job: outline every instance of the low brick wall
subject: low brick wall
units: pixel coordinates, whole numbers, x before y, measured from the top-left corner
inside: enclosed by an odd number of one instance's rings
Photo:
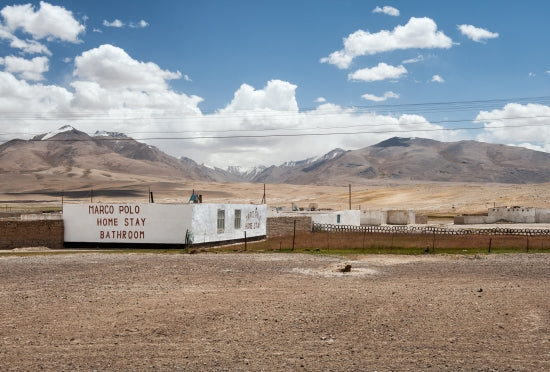
[[[295,217],[267,217],[267,223],[266,232],[268,237],[277,236],[282,236],[292,234],[294,229],[294,221],[296,221],[296,231],[312,231],[312,218],[309,216],[297,216]]]
[[[64,229],[63,220],[39,220],[37,221],[0,221],[0,249],[10,249],[24,247],[36,247],[43,246],[52,249],[59,249],[63,248],[64,234]]]

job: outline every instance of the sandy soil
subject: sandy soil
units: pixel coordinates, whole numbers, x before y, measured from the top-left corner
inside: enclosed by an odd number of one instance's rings
[[[198,255],[89,253],[23,256],[0,255],[0,370],[180,370],[353,371],[424,370],[541,371],[550,370],[550,298],[546,292],[550,283],[550,255],[523,254],[474,256],[359,256],[347,259],[333,257],[291,254],[196,254]],[[347,264],[353,265],[350,273],[338,272]]]

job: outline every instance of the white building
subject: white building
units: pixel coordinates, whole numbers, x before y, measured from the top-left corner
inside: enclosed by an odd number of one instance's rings
[[[427,223],[427,218],[423,219],[419,216],[416,215],[414,211],[408,210],[361,210],[361,225],[382,225],[386,224],[391,225],[405,225],[412,224]]]
[[[498,207],[490,208],[486,214],[472,215],[462,215],[454,217],[454,224],[490,224],[502,222],[517,223],[524,223],[528,224],[533,223],[550,223],[550,209],[537,208],[531,207],[514,206],[510,207],[505,206],[503,207]]]
[[[311,217],[312,223],[319,224],[342,225],[360,226],[361,211],[357,210],[342,210],[340,211],[273,211],[270,213],[270,217],[277,217],[306,216]]]
[[[136,245],[158,245],[210,244],[243,240],[266,238],[266,205],[238,204],[115,204],[90,203],[92,204],[64,204],[63,211],[65,246]]]

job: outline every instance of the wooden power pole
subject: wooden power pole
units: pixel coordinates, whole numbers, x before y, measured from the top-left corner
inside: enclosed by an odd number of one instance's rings
[[[351,184],[349,184],[349,210],[353,209],[352,208],[351,201]]]

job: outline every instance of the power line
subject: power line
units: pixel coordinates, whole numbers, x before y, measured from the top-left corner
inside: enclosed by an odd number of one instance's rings
[[[509,103],[527,103],[550,104],[550,96],[541,96],[537,97],[522,97],[498,99],[459,101],[447,101],[419,103],[363,105],[346,107],[335,105],[334,111],[328,108],[318,111],[319,107],[302,108],[301,110],[276,110],[266,111],[262,109],[256,110],[213,111],[183,113],[175,110],[149,109],[144,110],[148,116],[140,115],[126,115],[114,116],[109,112],[69,111],[57,111],[49,113],[26,111],[2,111],[2,119],[13,119],[56,120],[82,119],[95,120],[120,120],[159,119],[173,120],[181,119],[183,114],[191,118],[199,118],[204,119],[211,115],[221,118],[235,118],[261,116],[281,118],[298,114],[312,114],[324,116],[331,115],[340,115],[345,112],[354,113],[366,113],[377,111],[401,112],[405,111],[424,112],[447,112],[488,108]]]
[[[269,128],[247,129],[203,130],[205,129],[195,130],[171,131],[141,131],[125,132],[126,135],[133,134],[171,134],[194,133],[222,133],[245,132],[257,132],[280,131],[306,131],[315,130],[338,129],[346,129],[362,127],[380,127],[427,124],[444,124],[468,122],[474,121],[471,119],[460,119],[448,120],[424,121],[420,121],[404,123],[378,123],[374,122],[363,124],[340,126],[321,126],[313,127],[291,128]],[[505,121],[531,119],[550,119],[550,115],[537,115],[535,116],[518,116],[498,118],[491,119],[491,121]],[[508,126],[504,125],[503,127],[539,126],[550,125],[550,121],[548,123],[513,125]],[[5,132],[0,135],[16,135],[20,134],[35,135],[44,134],[42,133],[14,132]],[[373,133],[384,133],[384,131],[377,131]],[[450,128],[450,130],[457,130],[460,128]],[[476,127],[476,129],[482,129],[485,127]],[[211,138],[204,136],[196,138]],[[422,128],[416,131],[424,131]],[[469,129],[467,127],[462,129]]]
[[[123,138],[105,137],[101,138],[93,137],[89,139],[63,139],[49,138],[45,140],[37,139],[32,139],[28,141],[40,142],[42,141],[55,142],[80,142],[103,141],[128,141],[135,140],[139,141],[152,140],[188,140],[211,139],[228,139],[251,138],[267,138],[290,137],[303,137],[322,136],[345,135],[374,134],[408,133],[425,132],[451,131],[466,130],[474,130],[487,129],[483,126],[471,126],[469,127],[443,128],[403,129],[376,131],[335,132],[315,133],[287,133],[275,134],[253,135],[252,134],[207,136],[159,137]],[[550,125],[550,123],[542,124],[516,125],[491,126],[490,129],[537,127],[542,126]]]
[[[300,115],[323,118],[329,120],[333,117],[345,115],[358,116],[371,113],[377,116],[383,116],[372,111],[375,110],[402,111],[446,112],[464,110],[496,105],[511,101],[533,103],[550,102],[550,96],[501,99],[439,102],[407,104],[391,104],[351,107],[338,107],[333,110],[326,109],[311,111],[246,111],[216,112],[214,116],[206,116],[195,114],[185,117],[181,115],[150,117],[137,116],[133,117],[122,116],[118,119],[106,113],[96,113],[94,117],[87,112],[58,112],[55,117],[46,117],[30,112],[4,112],[2,120],[13,118],[32,120],[106,120],[111,121],[124,120],[153,120],[157,123],[164,121],[175,121],[187,118],[192,119],[201,119],[201,124],[228,119],[237,119],[244,118],[252,120],[267,119],[279,120]],[[444,124],[472,122],[477,120],[469,118],[465,119],[424,120],[420,121],[403,123],[392,123],[372,121],[355,125],[335,126],[298,127],[288,128],[272,127],[253,129],[207,129],[204,125],[198,130],[166,131],[140,131],[126,132],[127,135],[158,134],[176,135],[188,133],[203,133],[196,136],[143,137],[135,139],[142,140],[153,139],[157,140],[180,139],[251,138],[317,136],[355,134],[423,132],[435,131],[477,130],[487,128],[482,126],[469,126],[449,128],[397,129],[371,130],[377,127],[382,127],[386,128],[394,126],[429,124]],[[541,120],[550,119],[548,115],[530,115],[488,119],[488,121],[504,122],[512,120]],[[542,126],[550,124],[550,122],[499,126],[490,128],[505,128]],[[315,130],[345,130],[355,128],[369,128],[369,130],[346,132],[306,133]],[[12,132],[3,132],[1,136],[16,135],[38,135],[44,133]],[[229,135],[229,133],[254,133],[256,132],[284,132],[258,135],[250,134],[239,134]],[[218,133],[218,135],[203,135],[205,133]],[[120,137],[113,140],[122,140]]]

